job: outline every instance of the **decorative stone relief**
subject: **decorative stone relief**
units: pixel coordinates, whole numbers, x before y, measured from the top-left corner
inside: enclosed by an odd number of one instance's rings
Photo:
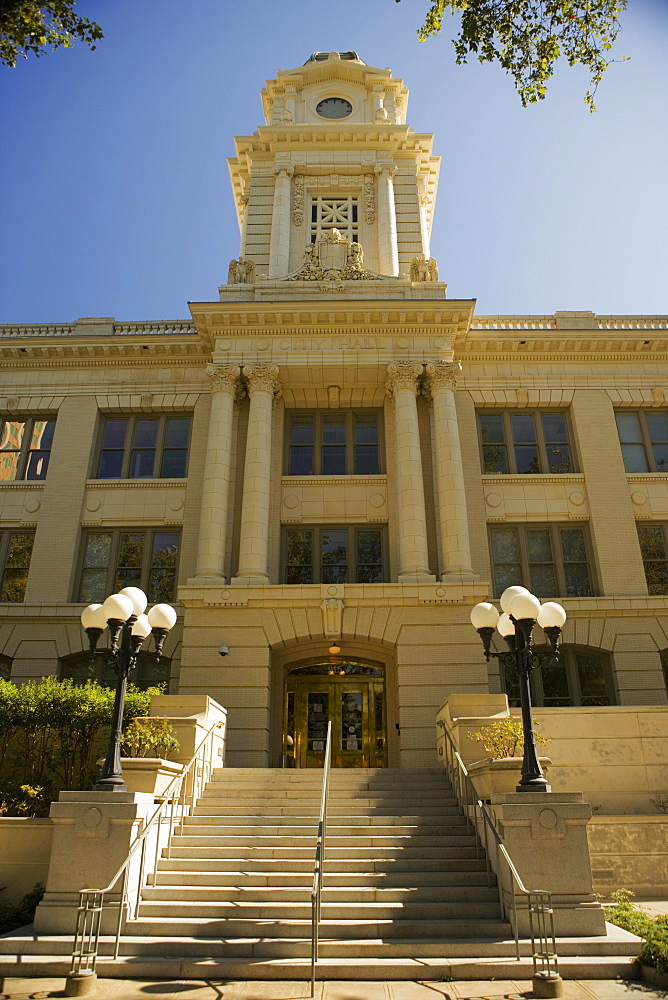
[[[438,282],[438,266],[436,260],[432,257],[427,259],[425,255],[421,253],[412,259],[410,267],[410,280],[414,282]]]
[[[323,600],[321,606],[323,617],[323,629],[324,635],[328,638],[341,638],[342,618],[344,603],[341,599],[332,598]]]
[[[211,392],[225,392],[235,396],[238,386],[238,382],[241,372],[240,366],[227,364],[219,365],[210,364],[205,369],[206,373],[210,380],[210,388]]]
[[[228,270],[228,279],[227,284],[255,284],[255,262],[251,260],[245,260],[241,257],[237,260],[233,258],[230,262]]]
[[[365,217],[366,224],[372,225],[375,221],[375,208],[374,185],[374,177],[373,173],[364,173],[364,195]]]
[[[426,365],[427,381],[428,390],[433,394],[436,390],[445,389],[455,390],[457,386],[457,377],[462,370],[461,362],[457,361],[450,362],[444,361],[431,362]]]
[[[368,271],[363,265],[363,249],[361,244],[355,241],[349,241],[338,229],[334,228],[328,231],[327,236],[316,243],[307,245],[304,252],[304,260],[300,269],[286,279],[293,281],[331,281],[335,282],[343,280],[382,280],[381,276]]]
[[[388,375],[385,382],[386,393],[391,396],[399,390],[407,389],[413,392],[417,395],[419,388],[419,379],[423,372],[423,368],[422,364],[417,363],[406,360],[392,363],[387,367]]]
[[[275,394],[280,391],[279,366],[260,362],[255,364],[243,366],[243,373],[247,380],[249,395],[256,391],[267,391]]]
[[[303,174],[296,173],[294,177],[294,197],[293,220],[295,226],[298,227],[302,225],[303,221],[304,195],[304,178]]]

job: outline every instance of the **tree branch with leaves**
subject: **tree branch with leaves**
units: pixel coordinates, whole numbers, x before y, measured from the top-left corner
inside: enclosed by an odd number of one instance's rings
[[[481,62],[497,62],[514,78],[515,86],[523,106],[544,99],[557,59],[563,56],[571,66],[582,65],[590,72],[591,82],[584,99],[591,112],[596,110],[594,98],[604,73],[612,61],[609,54],[621,28],[619,16],[626,8],[628,0],[432,0],[423,25],[417,32],[422,42],[441,31],[446,13],[461,15],[460,33],[453,40],[457,64],[465,64],[472,53]]]
[[[44,3],[37,0],[0,0],[0,62],[15,68],[18,57],[27,58],[30,53],[39,56],[44,55],[48,48],[69,47],[76,41],[84,42],[94,51],[96,44],[104,35],[99,25],[75,13],[76,0],[48,0]]]

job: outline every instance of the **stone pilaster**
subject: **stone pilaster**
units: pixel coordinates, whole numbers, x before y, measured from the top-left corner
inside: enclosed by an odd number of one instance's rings
[[[471,557],[462,461],[455,403],[456,378],[461,370],[460,362],[439,361],[426,366],[428,388],[433,402],[433,424],[435,448],[435,467],[439,517],[438,524],[441,559],[440,575],[442,580],[472,578]]]
[[[388,366],[388,375],[386,381],[386,391],[394,397],[398,544],[399,550],[399,569],[398,578],[400,582],[427,582],[435,580],[429,569],[424,488],[416,398],[423,369],[421,364],[408,361],[399,361]]]
[[[273,203],[268,278],[284,277],[289,270],[291,184],[292,168],[281,167],[275,169],[276,177]]]
[[[264,363],[244,366],[250,400],[250,408],[246,449],[240,533],[239,565],[237,574],[232,582],[239,584],[262,584],[270,582],[267,570],[269,529],[272,416],[274,395],[280,390],[278,366]]]
[[[378,246],[379,274],[397,276],[399,271],[397,233],[393,178],[397,168],[384,167],[378,171],[377,183],[378,187],[377,209],[378,229]]]
[[[220,365],[211,364],[205,369],[210,381],[212,400],[205,464],[204,481],[200,521],[200,529],[196,577],[214,582],[224,582],[223,566],[225,554],[231,472],[232,435],[234,403],[239,384],[240,367],[228,364]]]

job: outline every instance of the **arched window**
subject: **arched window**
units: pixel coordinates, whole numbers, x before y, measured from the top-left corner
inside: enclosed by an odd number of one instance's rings
[[[10,678],[12,666],[12,659],[4,654],[0,654],[0,679],[5,680],[9,680]]]
[[[111,665],[109,651],[104,649],[97,651],[93,659],[90,652],[82,651],[61,659],[60,664],[60,679],[70,678],[77,684],[83,684],[88,680],[95,680],[105,687],[114,687],[116,682],[116,673]],[[137,664],[129,679],[131,683],[143,690],[150,687],[169,684],[171,663],[170,659],[163,656],[158,660],[155,655],[145,651],[140,651],[137,658]]]
[[[574,646],[561,646],[558,659],[550,658],[532,672],[531,679],[532,703],[537,706],[548,707],[591,706],[606,706],[616,703],[609,655],[597,649]],[[511,706],[518,706],[520,702],[517,672],[501,664],[502,685]],[[545,652],[548,647],[537,648],[537,652]]]

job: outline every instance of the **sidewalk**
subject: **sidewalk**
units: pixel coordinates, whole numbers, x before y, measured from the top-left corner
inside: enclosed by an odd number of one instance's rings
[[[167,1000],[175,997],[181,1000],[310,1000],[310,984],[304,982],[276,981],[242,982],[179,980],[172,981],[100,979],[94,998],[98,1000]],[[507,1000],[516,1000],[531,996],[531,981],[431,982],[420,983],[400,981],[363,982],[343,981],[317,982],[316,987],[316,1000]],[[565,980],[564,985],[564,1000],[668,1000],[668,991],[658,990],[638,981],[590,980],[581,981]],[[0,1000],[45,1000],[52,997],[64,997],[64,978],[36,979],[0,978]]]

